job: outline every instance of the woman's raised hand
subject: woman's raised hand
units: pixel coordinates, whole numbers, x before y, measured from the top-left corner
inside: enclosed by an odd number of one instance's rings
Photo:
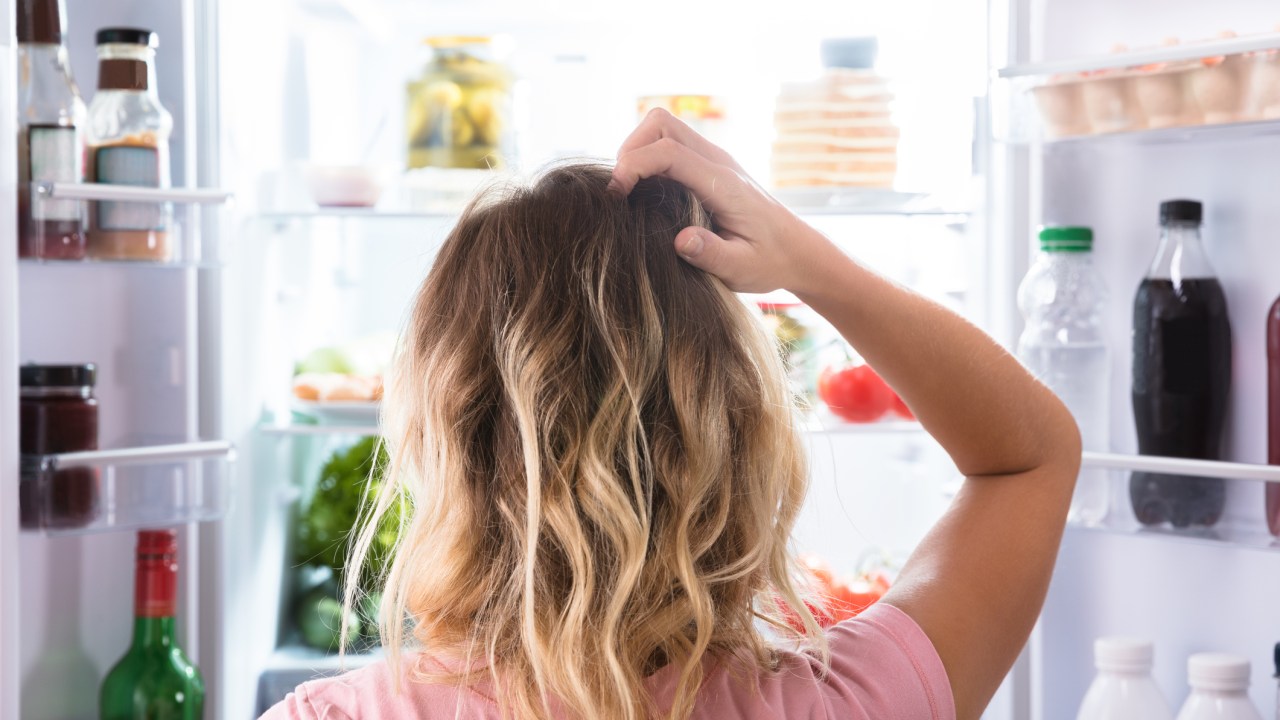
[[[651,111],[620,148],[610,187],[626,196],[642,178],[662,176],[684,184],[698,197],[711,215],[715,233],[699,227],[684,228],[673,240],[678,253],[689,263],[718,277],[731,289],[740,292],[766,292],[781,288],[800,293],[807,275],[806,267],[818,261],[814,258],[827,241],[759,187],[725,151],[705,139],[665,110]]]

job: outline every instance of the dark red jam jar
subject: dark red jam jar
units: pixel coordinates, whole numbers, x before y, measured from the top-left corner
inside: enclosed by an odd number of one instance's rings
[[[20,487],[20,514],[23,527],[72,528],[86,526],[97,517],[100,505],[99,470],[91,467],[51,469],[43,456],[98,449],[98,404],[95,396],[96,366],[92,364],[76,365],[31,365],[20,367],[20,451],[23,457]]]

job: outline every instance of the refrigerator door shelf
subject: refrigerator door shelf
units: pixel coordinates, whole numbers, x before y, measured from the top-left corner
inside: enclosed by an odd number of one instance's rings
[[[1072,522],[1069,526],[1072,530],[1118,534],[1154,539],[1280,551],[1280,541],[1267,531],[1262,490],[1253,481],[1265,483],[1280,482],[1280,466],[1134,455],[1085,452],[1082,466],[1099,470],[1106,479],[1110,510],[1100,522]],[[1197,523],[1181,527],[1172,525],[1167,518],[1180,516]],[[1151,515],[1146,523],[1139,521],[1135,506]],[[1198,521],[1212,517],[1210,526]]]
[[[1280,117],[1280,32],[1206,42],[1191,42],[1059,62],[1029,64],[1001,69],[993,93],[1001,101],[995,118],[1005,120],[996,137],[1013,142],[1093,138],[1117,135],[1157,142],[1181,139],[1190,131],[1241,124],[1259,126],[1265,134],[1276,131],[1267,127]],[[1259,132],[1259,127],[1243,129],[1245,133]]]
[[[222,519],[229,505],[230,466],[236,456],[233,445],[225,441],[205,441],[166,445],[24,457],[20,485],[20,510],[23,529],[53,535],[74,535],[149,527],[167,527]]]
[[[231,193],[215,189],[158,188],[82,183],[32,182],[32,215],[38,217],[79,217],[84,239],[77,253],[59,245],[66,238],[60,233],[49,238],[36,237],[26,255],[47,259],[34,262],[67,265],[79,264],[82,259],[61,259],[79,255],[86,261],[141,266],[203,267],[216,265],[215,246],[200,240],[200,209],[205,206],[221,207],[230,201]]]

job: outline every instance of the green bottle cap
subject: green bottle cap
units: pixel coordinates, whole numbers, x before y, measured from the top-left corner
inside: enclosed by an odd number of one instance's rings
[[[1040,250],[1047,252],[1088,252],[1092,250],[1093,234],[1091,228],[1076,226],[1044,226],[1039,233]]]

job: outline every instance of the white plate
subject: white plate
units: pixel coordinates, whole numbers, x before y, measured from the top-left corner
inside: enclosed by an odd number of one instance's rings
[[[356,423],[372,425],[377,425],[380,403],[375,401],[310,401],[295,399],[295,409],[300,412],[311,415],[324,422],[343,423]]]

